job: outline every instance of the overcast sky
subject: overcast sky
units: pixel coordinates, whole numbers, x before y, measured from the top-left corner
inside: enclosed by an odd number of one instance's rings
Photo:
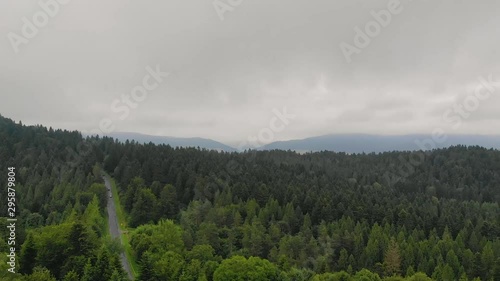
[[[234,145],[268,128],[275,108],[281,112],[285,106],[288,113],[296,115],[284,129],[274,134],[274,141],[337,133],[407,134],[414,133],[430,133],[437,127],[449,133],[491,134],[500,132],[500,86],[487,98],[480,100],[476,110],[467,113],[459,127],[445,120],[442,115],[466,99],[480,83],[478,78],[491,76],[500,82],[500,1],[401,1],[398,11],[370,42],[347,59],[340,46],[343,42],[355,47],[356,26],[363,30],[374,18],[372,12],[387,10],[389,1],[317,0],[244,0],[229,11],[217,10],[212,0],[129,1],[125,0],[72,0],[58,9],[32,38],[17,39],[18,54],[14,51],[12,35],[23,36],[23,16],[30,21],[43,10],[37,1],[3,0],[0,4],[0,114],[26,124],[36,124],[88,132],[98,128],[100,121],[107,118],[113,120],[114,130],[180,137],[206,137]],[[142,84],[148,66],[171,74],[125,117],[111,110],[112,103]],[[222,0],[216,6],[221,9],[221,4],[232,1]],[[448,118],[457,118],[455,113],[449,113]]]

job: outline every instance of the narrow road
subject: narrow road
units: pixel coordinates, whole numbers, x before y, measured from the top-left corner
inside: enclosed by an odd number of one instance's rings
[[[108,191],[108,201],[107,205],[108,217],[108,223],[110,231],[111,239],[118,238],[121,244],[123,244],[120,234],[120,230],[117,217],[115,204],[113,198],[112,199],[111,183],[108,177],[103,175],[104,182],[106,187]],[[126,255],[122,252],[120,256],[123,267],[127,273],[130,280],[134,280],[131,267]]]

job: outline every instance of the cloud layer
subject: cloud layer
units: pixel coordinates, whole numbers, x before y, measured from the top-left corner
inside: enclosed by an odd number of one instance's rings
[[[246,0],[225,15],[222,22],[211,1],[123,1],[73,0],[63,6],[28,43],[19,45],[19,53],[15,53],[8,36],[11,31],[22,36],[23,16],[29,20],[42,8],[35,2],[8,0],[0,2],[0,32],[4,39],[0,41],[0,114],[27,123],[87,131],[98,128],[100,120],[107,117],[113,120],[117,131],[132,131],[148,134],[187,137],[197,136],[209,138],[235,145],[267,127],[273,115],[273,108],[285,108],[297,117],[282,131],[275,134],[275,141],[335,133],[366,133],[389,134],[428,133],[439,127],[451,133],[490,134],[500,127],[500,88],[474,110],[457,129],[443,118],[444,113],[470,96],[479,83],[478,77],[492,76],[500,82],[500,22],[498,1],[401,1],[402,12],[393,16],[390,23],[358,54],[353,55],[350,64],[338,46],[343,42],[353,44],[356,26],[363,30],[366,24],[374,20],[372,13],[385,9],[390,1],[351,1]],[[146,66],[157,66],[171,75],[122,120],[110,108],[112,103],[142,83]]]

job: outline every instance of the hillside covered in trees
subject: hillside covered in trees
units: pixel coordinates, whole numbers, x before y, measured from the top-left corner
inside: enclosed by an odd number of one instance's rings
[[[118,258],[122,248],[119,242],[111,240],[107,232],[105,207],[108,197],[100,175],[103,170],[116,180],[120,198],[130,230],[129,246],[140,269],[137,280],[211,280],[215,281],[236,280],[330,281],[337,280],[500,280],[500,150],[458,146],[426,152],[390,152],[375,154],[349,154],[324,151],[306,154],[277,150],[269,151],[221,152],[192,148],[173,148],[169,146],[116,141],[110,138],[91,137],[83,138],[80,133],[49,129],[41,126],[24,126],[0,116],[0,170],[5,184],[8,167],[16,167],[17,244],[19,267],[15,276],[6,270],[7,236],[6,220],[2,219],[0,250],[2,260],[0,280],[127,280]],[[1,188],[0,197],[7,198],[7,188]],[[1,208],[0,217],[7,217],[6,208]]]

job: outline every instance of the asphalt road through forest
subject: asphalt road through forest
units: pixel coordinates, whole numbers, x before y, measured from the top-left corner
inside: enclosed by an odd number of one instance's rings
[[[112,194],[111,188],[111,182],[107,176],[103,176],[104,181],[108,192],[108,201],[107,206],[108,218],[108,222],[110,233],[112,239],[117,238],[119,239],[120,243],[122,243],[118,221],[116,213],[116,209],[113,198],[111,198]],[[134,280],[130,264],[125,254],[122,252],[120,255],[122,265],[128,275],[130,280]]]

